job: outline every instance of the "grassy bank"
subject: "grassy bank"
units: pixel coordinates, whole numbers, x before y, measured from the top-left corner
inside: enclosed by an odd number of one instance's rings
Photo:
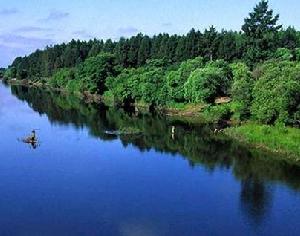
[[[237,140],[237,141],[245,143],[251,146],[269,151],[275,153],[283,154],[292,160],[300,161],[300,130],[295,128],[290,128],[286,127],[276,126],[261,125],[252,123],[248,123],[238,127],[229,128],[225,130],[225,134]]]

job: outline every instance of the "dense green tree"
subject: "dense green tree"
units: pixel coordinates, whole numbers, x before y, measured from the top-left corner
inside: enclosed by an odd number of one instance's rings
[[[293,54],[291,50],[287,48],[278,48],[274,54],[274,58],[276,59],[289,61],[290,60],[293,58]]]
[[[279,46],[283,48],[287,48],[292,50],[300,46],[300,38],[297,31],[292,27],[288,27],[287,29],[280,32],[279,35]]]
[[[203,67],[204,63],[203,58],[199,57],[197,58],[188,60],[184,62],[179,66],[178,70],[169,72],[166,78],[166,88],[168,92],[168,98],[170,101],[179,102],[183,102],[185,101],[184,92],[184,84],[187,82],[188,78],[192,72],[198,68],[199,68]]]
[[[250,71],[248,67],[248,66],[243,63],[235,63],[230,65],[233,75],[233,82],[231,90],[231,96],[233,100],[234,104],[234,108],[235,118],[240,120],[243,119],[249,118],[250,114],[250,109],[252,101],[252,93],[254,82]]]
[[[98,55],[103,49],[104,42],[102,41],[104,40],[97,41],[99,40],[95,39],[91,42],[92,45],[90,50],[88,54],[88,57],[94,57]]]
[[[219,36],[214,26],[211,26],[207,31],[207,28],[204,32],[203,37],[202,43],[203,41],[204,53],[204,57],[212,61],[213,59],[217,59],[217,53],[219,46]]]
[[[295,58],[299,63],[300,61],[300,48],[296,48],[295,51]]]
[[[82,89],[85,89],[93,93],[103,94],[105,92],[106,88],[105,83],[106,79],[110,76],[115,76],[115,58],[112,54],[108,54],[107,53],[103,54],[99,54],[98,56],[89,58],[82,64],[79,66],[76,78],[83,81],[84,88]]]
[[[140,44],[143,37],[143,35],[141,34],[136,35],[138,36],[133,36],[133,37],[129,39],[129,43],[128,60],[128,65],[129,67],[133,67],[137,66],[138,62],[138,57]]]
[[[222,62],[216,62],[207,64],[204,68],[197,69],[189,76],[188,80],[185,84],[185,96],[188,101],[196,103],[201,102],[214,103],[215,99],[219,96],[229,95],[227,93],[230,86],[230,80],[231,82],[230,74],[228,74],[228,66]]]
[[[243,43],[242,35],[236,32],[222,30],[221,34],[219,36],[219,42],[218,46],[217,57],[225,60],[230,62],[237,58],[241,58],[242,54]]]
[[[65,88],[68,84],[71,81],[75,79],[75,73],[74,69],[68,69],[64,68],[57,71],[53,76],[49,82],[50,85],[55,88]]]
[[[242,27],[243,32],[245,33],[247,50],[245,52],[245,58],[250,64],[259,62],[267,59],[276,47],[276,42],[278,35],[278,31],[283,27],[277,24],[279,19],[279,15],[274,15],[273,10],[269,10],[268,1],[262,0],[256,6],[253,12],[250,13],[248,18],[246,18],[243,26]]]
[[[126,38],[121,37],[118,44],[117,45],[115,49],[116,63],[124,67],[128,67],[129,66],[129,62],[128,55],[130,45],[129,44],[128,40],[124,39]]]
[[[14,66],[10,66],[10,67],[6,69],[4,75],[3,74],[5,80],[6,79],[16,78],[16,68]]]
[[[255,84],[253,91],[253,104],[251,110],[254,118],[262,122],[271,124],[277,122],[288,124],[295,123],[299,120],[300,116],[300,64],[295,62],[288,62],[284,61],[282,62],[269,62],[263,65],[260,69],[262,71],[262,75]]]
[[[147,60],[148,59],[150,58],[151,48],[151,39],[147,36],[145,36],[141,41],[141,42],[138,53],[138,59],[137,64],[140,66],[145,64]]]
[[[166,94],[162,92],[164,88],[164,80],[166,71],[165,68],[166,63],[161,60],[152,60],[147,62],[147,63],[144,67],[128,69],[124,69],[118,76],[114,77],[109,77],[106,82],[107,88],[113,93],[114,99],[118,102],[134,101],[139,102],[143,102],[151,104],[161,105],[166,103]]]
[[[116,102],[131,101],[136,98],[136,94],[133,93],[138,89],[139,84],[138,77],[139,74],[137,70],[138,69],[124,69],[118,76],[114,77],[108,77],[106,81],[106,86],[108,89],[112,94]]]

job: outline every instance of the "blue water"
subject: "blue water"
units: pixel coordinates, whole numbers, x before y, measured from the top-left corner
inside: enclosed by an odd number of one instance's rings
[[[0,158],[0,235],[146,235],[300,235],[300,167],[241,147],[231,141],[220,140],[212,135],[203,127],[149,115],[129,115],[124,112],[85,104],[75,100],[70,101],[58,95],[24,88],[11,88],[0,84]],[[126,125],[137,125],[143,132],[142,136],[130,137],[105,135],[105,130],[115,130]],[[28,134],[32,129],[36,129],[40,144],[35,149],[17,140]],[[169,132],[171,125],[175,125],[177,134],[172,138]]]

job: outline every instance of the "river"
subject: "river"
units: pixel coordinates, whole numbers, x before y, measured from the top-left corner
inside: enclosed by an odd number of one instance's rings
[[[195,124],[169,117],[145,113],[139,114],[94,104],[86,104],[75,97],[65,96],[52,92],[18,86],[7,86],[0,83],[0,161],[0,235],[122,235],[126,236],[147,235],[198,235],[300,235],[300,166],[242,146],[222,136],[213,134],[209,126],[202,124]],[[35,148],[18,140],[30,133],[32,129],[36,129],[39,143]],[[142,132],[131,135],[120,135],[112,133],[125,127],[132,127]],[[175,126],[175,132],[172,136],[172,126]]]

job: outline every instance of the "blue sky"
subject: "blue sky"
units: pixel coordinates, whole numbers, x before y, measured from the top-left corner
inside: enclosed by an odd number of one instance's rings
[[[0,67],[7,66],[17,56],[23,56],[39,48],[43,48],[47,45],[69,41],[73,38],[85,40],[96,37],[105,39],[110,38],[117,39],[121,36],[129,37],[140,32],[145,34],[152,35],[162,32],[185,34],[193,27],[202,30],[214,24],[217,29],[228,29],[239,30],[245,18],[259,0],[71,0],[9,0],[0,0]],[[270,0],[270,4],[276,13],[280,13],[280,23],[286,27],[292,25],[300,30],[300,0]]]

